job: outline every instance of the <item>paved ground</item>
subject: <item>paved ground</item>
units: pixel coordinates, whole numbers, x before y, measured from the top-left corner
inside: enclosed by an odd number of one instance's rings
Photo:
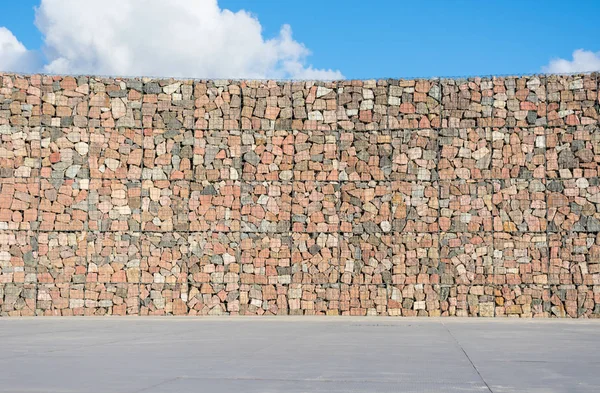
[[[356,392],[600,392],[600,321],[565,321],[454,319],[318,318],[301,317],[204,319],[185,318],[60,318],[0,319],[0,392]]]

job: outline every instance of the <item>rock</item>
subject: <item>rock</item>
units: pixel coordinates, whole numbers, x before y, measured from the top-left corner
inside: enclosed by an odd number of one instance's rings
[[[244,160],[254,166],[257,166],[260,160],[260,158],[257,154],[252,151],[249,152],[244,154]]]
[[[65,173],[65,176],[72,179],[76,177],[78,174],[81,168],[81,165],[72,165],[68,167]]]
[[[477,150],[474,152],[473,152],[472,156],[475,160],[479,160],[488,155],[490,151],[486,148],[484,146],[484,148]]]
[[[164,93],[169,95],[174,93],[180,89],[181,83],[175,83],[163,87],[163,91]]]
[[[575,155],[582,162],[587,162],[585,163],[592,162],[594,159],[594,154],[591,150],[587,149],[583,149],[578,151]]]
[[[201,193],[201,195],[217,195],[217,191],[216,190],[212,185],[207,185],[209,186],[204,187]]]
[[[110,170],[115,171],[116,171],[118,167],[119,169],[120,163],[119,161],[114,159],[109,158],[105,160],[105,164]]]
[[[577,161],[575,157],[571,151],[569,150],[563,150],[559,155],[558,159],[558,163],[561,168],[566,168],[571,169],[576,167],[577,165]]]
[[[383,232],[390,232],[391,230],[391,225],[389,221],[382,221],[380,225]]]
[[[584,178],[580,178],[576,180],[576,184],[578,188],[585,189],[589,186],[589,183],[587,179]]]
[[[316,97],[319,98],[320,98],[332,92],[333,90],[334,89],[330,89],[323,86],[318,86],[317,89]]]
[[[126,115],[127,111],[127,108],[124,102],[119,98],[113,98],[111,101],[111,107],[112,115],[114,119],[119,119]]]
[[[78,153],[83,156],[87,155],[89,148],[88,144],[83,142],[79,142],[75,144],[75,148]]]
[[[597,219],[593,217],[589,217],[587,221],[587,231],[595,233],[600,232],[600,220]]]

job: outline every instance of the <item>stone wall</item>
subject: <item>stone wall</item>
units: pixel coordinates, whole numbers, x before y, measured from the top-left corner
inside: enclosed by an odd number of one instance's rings
[[[289,314],[441,316],[600,317],[600,166],[599,81],[596,74],[449,79],[310,82],[169,80],[0,74],[0,315],[152,315]]]

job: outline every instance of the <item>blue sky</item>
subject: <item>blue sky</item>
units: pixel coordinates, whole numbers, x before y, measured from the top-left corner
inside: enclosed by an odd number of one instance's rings
[[[574,49],[582,49],[596,53],[600,59],[600,1],[529,1],[525,0],[483,1],[417,1],[383,0],[368,2],[361,0],[315,0],[293,1],[267,0],[254,1],[234,0],[219,0],[218,7],[236,12],[243,9],[250,12],[260,23],[264,40],[279,36],[282,25],[287,24],[291,26],[295,42],[303,44],[311,53],[307,56],[298,55],[298,61],[305,68],[311,65],[316,69],[339,71],[346,78],[461,76],[473,75],[537,73],[553,59],[560,58],[571,60]],[[43,35],[34,24],[35,15],[34,6],[40,5],[40,0],[2,0],[2,9],[0,16],[0,27],[6,27],[29,51],[36,52],[48,63],[48,53],[58,49],[44,47]],[[255,74],[275,72],[278,66],[270,64]],[[62,5],[71,0],[48,0],[48,7]],[[58,16],[48,16],[49,20],[58,25],[67,23]],[[98,59],[91,59],[82,69],[93,68]],[[101,70],[118,71],[119,67],[108,65]],[[294,72],[287,70],[280,75],[289,76]],[[170,21],[177,25],[176,17]],[[64,52],[73,51],[69,46]],[[124,67],[128,71],[136,69]]]
[[[257,14],[268,34],[272,34],[281,23],[288,23],[293,27],[295,39],[306,44],[313,54],[310,60],[317,67],[340,68],[348,78],[415,76],[451,76],[520,73],[535,73],[552,58],[570,58],[573,50],[582,48],[596,52],[600,51],[600,1],[512,0],[495,1],[437,0],[420,1],[380,0],[369,2],[363,0],[331,1],[324,0],[286,1],[256,1],[231,0],[220,2],[223,7],[235,9],[246,8]]]

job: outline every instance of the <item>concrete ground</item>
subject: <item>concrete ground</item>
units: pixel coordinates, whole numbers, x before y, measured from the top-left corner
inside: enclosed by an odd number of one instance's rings
[[[0,319],[0,392],[339,392],[600,392],[600,321],[455,319],[349,318],[334,317],[220,318],[98,318],[58,318]]]

